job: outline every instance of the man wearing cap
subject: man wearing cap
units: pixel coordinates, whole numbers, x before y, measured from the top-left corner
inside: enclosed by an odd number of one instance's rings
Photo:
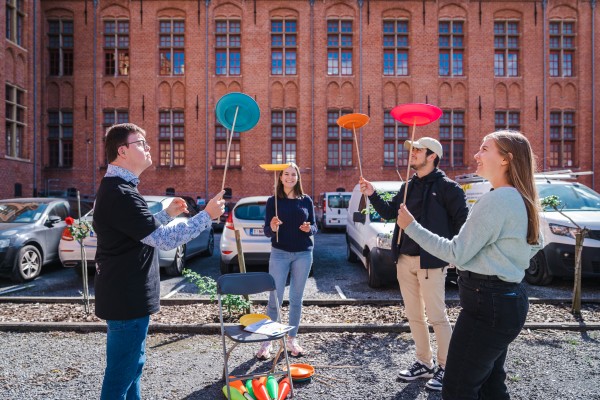
[[[406,314],[416,348],[416,362],[407,369],[400,371],[399,377],[403,380],[410,381],[420,378],[430,378],[425,386],[433,390],[441,391],[445,365],[452,329],[447,316],[445,300],[445,281],[448,264],[426,252],[402,231],[399,242],[400,229],[396,224],[392,240],[392,254],[397,263],[397,277],[405,307]],[[427,229],[439,235],[450,239],[457,234],[467,217],[468,211],[465,194],[459,185],[450,179],[437,167],[443,154],[443,148],[439,141],[428,136],[413,142],[410,157],[410,166],[416,172],[391,201],[385,201],[379,196],[370,182],[361,177],[359,181],[361,192],[366,195],[377,212],[385,219],[395,219],[407,188],[406,206],[418,222]],[[437,366],[434,361],[427,321],[432,325],[437,342]],[[408,150],[412,142],[406,141],[404,145]]]

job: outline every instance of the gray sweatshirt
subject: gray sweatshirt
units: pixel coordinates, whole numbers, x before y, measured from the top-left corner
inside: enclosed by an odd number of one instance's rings
[[[527,211],[523,200],[520,194],[514,187],[500,187],[482,196],[473,206],[465,223],[458,234],[451,240],[436,235],[423,228],[418,222],[414,221],[405,229],[406,234],[410,237],[429,253],[450,263],[456,265],[459,270],[465,270],[487,275],[496,275],[503,280],[509,282],[521,282],[528,267],[530,259],[543,247],[543,241],[540,233],[540,245],[529,245],[526,240],[527,232]]]

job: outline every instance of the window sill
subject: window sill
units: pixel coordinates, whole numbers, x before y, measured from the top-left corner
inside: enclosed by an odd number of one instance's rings
[[[26,158],[15,157],[6,155],[4,158],[7,160],[14,161],[18,162],[31,163],[31,160]]]
[[[224,170],[224,165],[213,165],[212,164],[211,169],[216,170]],[[230,166],[232,165],[228,166],[228,170],[234,169],[235,170],[242,170],[242,166]]]
[[[359,168],[356,166],[333,166],[327,165],[323,168],[326,170],[336,171],[343,170],[354,170]]]
[[[179,169],[183,169],[186,167],[185,165],[181,166],[163,166],[157,165],[156,168],[158,170],[166,170]]]

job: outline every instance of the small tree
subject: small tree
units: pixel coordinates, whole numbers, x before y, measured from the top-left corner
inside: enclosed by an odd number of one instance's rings
[[[88,284],[87,259],[85,250],[84,239],[90,235],[92,228],[87,221],[82,220],[81,215],[77,221],[70,217],[66,217],[65,221],[73,238],[78,242],[80,246],[83,289],[82,291],[84,310],[86,314],[90,313],[89,289]]]
[[[574,277],[574,284],[572,306],[572,312],[575,314],[580,314],[581,310],[581,282],[582,260],[583,243],[586,236],[588,235],[589,229],[580,226],[562,211],[564,207],[559,197],[555,195],[551,195],[541,199],[541,205],[544,207],[550,207],[568,219],[575,227],[575,254]]]
[[[207,276],[203,276],[188,269],[184,269],[182,273],[184,277],[198,288],[198,293],[200,294],[209,295],[211,301],[216,301],[217,291],[217,284],[215,280]],[[227,317],[232,319],[233,312],[241,313],[245,312],[249,313],[250,311],[251,302],[238,295],[232,295],[228,294],[222,297],[222,303],[225,307],[227,311]]]

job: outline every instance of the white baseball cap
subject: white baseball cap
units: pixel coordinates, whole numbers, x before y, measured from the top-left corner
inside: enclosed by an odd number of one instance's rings
[[[412,147],[416,148],[421,149],[425,148],[430,150],[439,156],[440,160],[443,155],[443,149],[441,143],[437,140],[433,138],[429,137],[424,137],[412,142]],[[404,147],[408,149],[410,148],[411,142],[409,139],[404,142]]]

